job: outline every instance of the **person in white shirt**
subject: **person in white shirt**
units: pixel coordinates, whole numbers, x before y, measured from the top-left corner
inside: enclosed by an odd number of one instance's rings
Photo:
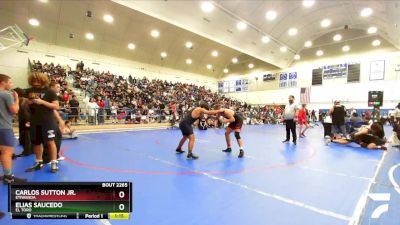
[[[90,102],[87,105],[88,121],[89,124],[96,124],[96,114],[97,116],[99,106],[97,104],[94,98],[91,98]]]
[[[293,95],[290,95],[288,99],[289,99],[289,103],[285,106],[284,115],[284,119],[286,126],[286,139],[282,142],[285,143],[290,141],[290,132],[292,132],[292,136],[293,142],[296,146],[297,141],[296,128],[296,121],[295,121],[298,115],[298,106],[294,103],[294,99],[295,99]]]
[[[117,107],[116,103],[112,103],[111,110],[111,117],[112,123],[118,123],[117,114]]]

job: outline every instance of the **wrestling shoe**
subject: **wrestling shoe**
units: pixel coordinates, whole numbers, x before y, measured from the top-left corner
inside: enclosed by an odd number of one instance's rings
[[[238,157],[239,158],[245,157],[244,156],[244,150],[240,150]]]
[[[199,157],[195,155],[192,153],[188,153],[187,158],[187,159],[191,159],[195,160],[199,158]]]
[[[227,149],[221,151],[229,153],[233,150],[231,148],[227,148]]]
[[[59,169],[58,166],[58,162],[51,162],[51,172],[53,173],[57,173]]]
[[[176,153],[179,154],[181,154],[185,152],[184,150],[180,149],[176,149]]]
[[[329,137],[328,135],[324,137],[324,139],[325,145],[329,145],[332,141],[330,135]]]
[[[3,176],[3,180],[4,184],[18,183],[22,183],[27,182],[27,179],[22,178],[18,178],[16,177],[12,174],[13,175],[5,175]]]
[[[33,166],[25,170],[25,172],[32,172],[38,170],[39,170],[44,166],[43,162],[36,162]]]

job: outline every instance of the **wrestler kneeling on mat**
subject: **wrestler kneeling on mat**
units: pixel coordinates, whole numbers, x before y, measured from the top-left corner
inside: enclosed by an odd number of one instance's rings
[[[195,137],[193,132],[193,128],[192,126],[195,121],[202,117],[203,114],[213,115],[217,114],[221,111],[219,110],[215,110],[209,111],[208,112],[209,108],[208,104],[204,103],[199,103],[200,106],[195,108],[191,110],[184,116],[179,125],[179,127],[181,131],[183,136],[179,143],[179,144],[176,150],[176,153],[180,154],[186,152],[181,149],[186,140],[189,139],[188,150],[187,158],[190,159],[198,159],[198,156],[194,155],[192,151],[193,151],[194,141],[195,143]]]
[[[370,128],[363,127],[358,131],[351,134],[350,137],[346,138],[339,138],[332,140],[332,142],[342,144],[346,144],[352,142],[358,143],[361,147],[365,147],[369,149],[378,149],[387,150],[386,145],[385,147],[386,140],[384,136],[384,131],[382,125],[376,122],[372,124]]]
[[[222,108],[221,105],[215,105],[214,109],[217,110],[223,110],[218,115],[224,117],[223,123],[229,123],[229,124],[226,130],[225,135],[227,145],[227,149],[223,150],[223,152],[230,152],[232,151],[231,146],[230,134],[234,131],[235,133],[235,137],[238,143],[240,150],[238,157],[241,158],[244,156],[243,143],[243,141],[240,136],[241,129],[243,124],[243,119],[244,121],[242,114],[238,112],[234,112],[234,111],[230,109]]]

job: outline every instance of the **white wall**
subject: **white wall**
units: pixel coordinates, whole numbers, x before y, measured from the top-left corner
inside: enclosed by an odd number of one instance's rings
[[[28,58],[32,60],[40,60],[42,63],[47,62],[59,63],[61,65],[68,65],[73,69],[75,69],[77,62],[70,59],[76,59],[84,62],[85,68],[89,67],[97,71],[109,71],[117,75],[121,75],[126,77],[132,74],[132,76],[141,77],[145,76],[150,79],[154,78],[176,82],[191,83],[207,87],[215,91],[217,88],[217,79],[212,77],[200,75],[147,64],[132,61],[120,58],[113,57],[53,45],[49,45],[37,42],[31,42],[29,46],[20,48],[19,49],[28,53],[17,52],[18,49],[8,49],[4,51],[0,52],[0,73],[4,73],[9,75],[13,78],[14,86],[27,87]],[[51,55],[56,57],[49,57],[45,55]],[[100,63],[98,65],[92,63]]]
[[[14,87],[27,87],[28,62],[27,55],[27,54],[22,53],[18,53],[17,54],[16,49],[7,49],[3,51],[0,51],[0,73],[8,75],[12,77],[14,85]]]
[[[312,69],[325,65],[330,65],[338,63],[361,62],[361,81],[357,83],[347,84],[345,79],[323,80],[323,86],[312,86],[311,91],[311,101],[310,108],[328,108],[334,99],[340,99],[348,107],[367,108],[367,93],[371,90],[384,90],[384,108],[393,108],[400,100],[400,72],[395,72],[395,67],[400,64],[400,52],[375,52],[370,54],[345,56],[340,58],[326,58],[316,61],[301,62],[292,67],[281,71],[298,72],[298,84],[296,88],[279,89],[279,81],[267,82],[262,82],[262,75],[266,73],[275,73],[280,71],[259,71],[255,70],[250,74],[239,76],[228,76],[221,80],[232,80],[240,77],[250,79],[249,92],[226,94],[252,104],[259,104],[286,103],[288,95],[293,95],[299,100],[300,87],[311,87]],[[37,59],[43,62],[51,62],[70,65],[74,69],[77,62],[70,59],[83,60],[86,66],[101,71],[110,71],[116,74],[126,76],[130,75],[138,77],[146,76],[151,79],[156,78],[176,82],[194,83],[200,85],[204,85],[213,90],[217,90],[217,79],[209,77],[131,61],[123,59],[51,45],[36,42],[32,42],[28,47],[23,47],[19,49],[28,53],[21,53],[14,49],[10,49],[0,52],[0,72],[13,76],[15,87],[27,87],[28,58]],[[370,62],[375,60],[385,60],[385,79],[381,81],[369,81]],[[54,58],[45,56],[53,54]],[[256,82],[255,77],[259,78]],[[98,65],[92,63],[100,63]]]
[[[342,101],[347,107],[362,108],[367,108],[368,91],[384,91],[384,103],[382,108],[393,108],[400,100],[400,72],[395,71],[396,66],[400,64],[400,52],[386,52],[376,53],[373,54],[355,55],[332,59],[330,58],[310,62],[300,63],[281,72],[297,72],[298,76],[297,84],[297,88],[289,88],[279,89],[279,77],[274,82],[262,82],[262,75],[268,73],[275,73],[280,71],[274,71],[258,72],[241,76],[232,76],[224,78],[223,80],[233,80],[239,78],[248,78],[251,82],[249,86],[249,92],[241,93],[231,93],[227,95],[246,101],[252,104],[286,103],[288,95],[293,94],[298,101],[300,94],[300,87],[311,87],[310,108],[329,108],[332,104],[333,100],[338,99]],[[360,62],[360,82],[356,83],[347,83],[347,79],[339,79],[323,80],[323,85],[319,86],[311,86],[312,78],[312,69],[322,66],[351,62]],[[378,81],[369,81],[370,66],[370,62],[376,60],[385,60],[385,76],[384,80]],[[259,77],[257,82],[254,78]]]

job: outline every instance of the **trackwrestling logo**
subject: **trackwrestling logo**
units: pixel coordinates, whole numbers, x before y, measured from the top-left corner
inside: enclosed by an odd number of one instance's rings
[[[48,135],[48,138],[54,138],[55,137],[55,133],[54,130],[49,130],[47,131]]]
[[[373,219],[379,219],[383,213],[387,212],[389,209],[389,204],[387,203],[386,204],[382,204],[377,206],[372,213],[370,218]],[[400,185],[396,182],[394,177],[394,173],[397,167],[400,167],[400,163],[396,165],[392,166],[388,172],[388,176],[390,181],[393,186],[394,190],[399,194],[400,194]],[[389,202],[391,198],[391,194],[389,193],[370,193],[369,196],[373,201],[386,202]]]

